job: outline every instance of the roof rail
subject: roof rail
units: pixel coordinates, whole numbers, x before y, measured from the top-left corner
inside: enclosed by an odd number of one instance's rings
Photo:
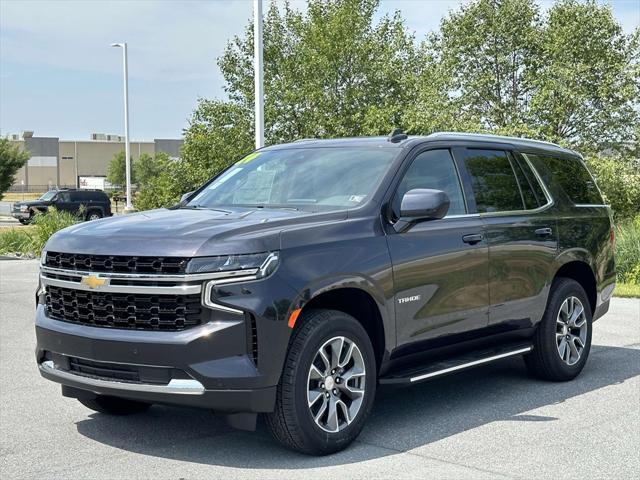
[[[308,138],[303,138],[294,140],[293,143],[295,143],[309,141],[319,140],[318,138],[310,137]]]

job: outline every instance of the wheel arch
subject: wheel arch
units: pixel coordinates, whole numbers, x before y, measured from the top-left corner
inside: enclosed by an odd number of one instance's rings
[[[368,290],[352,285],[333,285],[316,289],[312,294],[307,290],[306,300],[302,302],[297,302],[297,309],[300,309],[298,319],[293,328],[298,328],[304,321],[304,312],[321,309],[338,310],[354,317],[363,327],[371,340],[375,355],[377,368],[379,373],[388,358],[389,334],[395,332],[395,328],[390,328],[386,323],[386,313],[384,305]]]
[[[573,279],[581,285],[585,291],[590,304],[592,314],[594,314],[597,304],[597,284],[594,272],[590,264],[583,259],[572,259],[560,265],[554,276],[554,280],[560,277]]]

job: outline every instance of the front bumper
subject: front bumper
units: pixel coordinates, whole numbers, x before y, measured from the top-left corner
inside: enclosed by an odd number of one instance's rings
[[[28,212],[15,212],[15,211],[10,214],[13,216],[13,217],[20,220],[21,219],[29,219],[30,217],[30,213]]]
[[[207,408],[223,412],[268,412],[273,410],[275,399],[275,386],[270,378],[261,374],[247,353],[246,327],[243,319],[211,321],[197,327],[175,332],[123,330],[78,325],[52,319],[46,316],[43,305],[38,305],[36,316],[37,356],[38,367],[42,376],[63,385],[63,391],[66,395],[78,397],[89,395],[109,395],[154,403],[163,403]],[[147,371],[161,370],[169,375],[165,382],[148,382],[141,378],[137,383],[78,373],[70,369],[68,359],[80,359]]]

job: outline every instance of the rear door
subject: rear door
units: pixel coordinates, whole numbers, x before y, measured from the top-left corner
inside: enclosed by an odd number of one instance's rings
[[[558,245],[558,236],[555,217],[551,209],[552,199],[525,156],[514,151],[480,148],[465,148],[458,152],[464,159],[464,165],[470,177],[477,211],[485,224],[485,232],[489,250],[489,296],[490,300],[489,325],[501,324],[507,329],[525,328],[540,319],[544,311]]]
[[[398,233],[390,229],[387,239],[393,266],[398,347],[414,346],[423,341],[487,327],[488,317],[488,247],[483,238],[483,221],[476,215],[469,215],[458,167],[449,149],[439,148],[419,151],[412,157],[395,190],[391,203],[392,216],[398,218],[401,199],[407,191],[417,188],[426,188],[442,190],[448,195],[451,203],[448,214],[442,219],[418,223],[406,232]]]

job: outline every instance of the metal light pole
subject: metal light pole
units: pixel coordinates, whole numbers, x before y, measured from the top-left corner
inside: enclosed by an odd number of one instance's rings
[[[110,45],[113,47],[119,47],[123,49],[124,90],[124,115],[125,137],[125,164],[126,186],[126,204],[124,209],[124,213],[129,213],[135,211],[131,202],[131,166],[130,153],[129,130],[129,117],[128,94],[128,71],[127,48],[127,42],[122,43],[114,43]]]
[[[263,74],[263,27],[262,0],[254,0],[254,69],[255,91],[255,141],[256,149],[260,148],[264,146],[264,107]]]

